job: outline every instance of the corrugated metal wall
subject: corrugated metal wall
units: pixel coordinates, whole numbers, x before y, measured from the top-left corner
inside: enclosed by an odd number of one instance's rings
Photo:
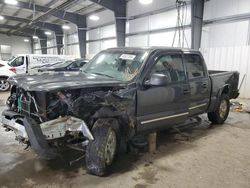
[[[243,98],[250,98],[250,46],[239,46],[235,47],[229,47],[209,48],[205,48],[201,49],[201,51],[204,57],[208,67],[208,69],[213,70],[222,70],[233,71],[235,70],[240,72],[240,84],[242,81],[242,85],[240,89],[240,97]],[[244,77],[245,74],[245,79]]]

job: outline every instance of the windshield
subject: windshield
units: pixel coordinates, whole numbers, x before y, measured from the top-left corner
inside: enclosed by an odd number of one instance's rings
[[[8,63],[7,64],[11,66],[11,62],[18,56],[12,56],[9,60],[8,58]]]
[[[63,62],[60,63],[55,64],[57,65],[53,65],[53,68],[57,68],[66,67],[72,63],[74,61],[66,61],[62,63]]]
[[[140,69],[148,54],[148,52],[143,50],[139,51],[123,51],[119,50],[121,51],[105,51],[100,53],[93,58],[82,70],[87,73],[98,74],[96,75],[101,75],[113,78],[117,80],[125,81],[129,81],[133,79],[138,73]]]

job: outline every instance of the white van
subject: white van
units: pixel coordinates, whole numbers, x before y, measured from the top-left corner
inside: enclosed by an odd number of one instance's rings
[[[43,68],[47,66],[53,65],[65,62],[66,61],[71,58],[71,56],[59,55],[50,55],[30,54],[21,54],[19,55],[14,56],[7,62],[1,62],[0,69],[0,92],[2,91],[6,91],[10,88],[10,84],[7,81],[8,78],[17,74],[23,74],[31,72],[37,72],[38,68]]]
[[[16,74],[19,74],[28,73],[30,70],[46,66],[52,65],[66,61],[69,57],[62,55],[48,55],[30,54],[21,54],[19,55],[14,56],[9,60],[8,65],[9,66],[13,68],[11,69],[15,69]]]

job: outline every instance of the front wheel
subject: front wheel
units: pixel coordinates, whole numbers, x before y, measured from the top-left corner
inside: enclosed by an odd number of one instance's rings
[[[89,142],[86,152],[86,165],[88,173],[93,174],[99,176],[104,176],[108,168],[112,164],[117,148],[117,135],[115,129],[107,122],[103,122],[103,126],[98,126],[93,129],[93,132],[94,140]]]
[[[223,124],[227,118],[229,113],[230,107],[230,102],[228,96],[224,94],[222,94],[220,101],[217,107],[214,112],[209,112],[208,115],[208,119],[214,124]]]
[[[10,84],[7,80],[6,78],[0,78],[0,92],[4,92],[9,90],[11,85]]]

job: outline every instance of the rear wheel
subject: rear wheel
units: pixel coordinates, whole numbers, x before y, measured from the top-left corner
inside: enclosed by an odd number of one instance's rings
[[[227,118],[229,113],[230,107],[230,102],[228,96],[224,94],[222,94],[220,101],[217,107],[214,112],[209,112],[208,115],[208,119],[214,124],[223,124]]]
[[[0,78],[0,91],[5,92],[3,91],[8,91],[10,88],[10,84],[7,80],[6,78]]]
[[[103,176],[107,172],[108,168],[112,163],[114,159],[117,149],[118,142],[117,141],[117,132],[114,128],[112,124],[112,121],[108,120],[107,122],[105,119],[100,127],[100,121],[98,122],[98,126],[94,126],[93,131],[94,140],[89,142],[86,152],[86,161],[87,171],[91,174],[93,174],[99,176]]]

